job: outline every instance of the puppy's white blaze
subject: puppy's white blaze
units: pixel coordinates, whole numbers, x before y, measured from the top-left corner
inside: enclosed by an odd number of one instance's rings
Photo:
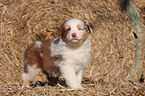
[[[23,71],[22,76],[23,81],[24,80],[28,80],[31,81],[36,75],[37,77],[37,74],[42,70],[39,68],[37,68],[37,64],[36,64],[32,66],[29,66],[28,64],[28,70],[27,68],[28,72],[29,73],[24,73]]]
[[[79,29],[75,30],[72,30],[68,33],[67,38],[70,42],[73,38],[72,35],[74,33],[76,33],[76,38],[77,40],[81,40],[83,35],[83,31],[81,30],[77,30]]]
[[[38,41],[36,42],[35,43],[38,48],[42,48],[41,47],[42,42],[41,41]]]

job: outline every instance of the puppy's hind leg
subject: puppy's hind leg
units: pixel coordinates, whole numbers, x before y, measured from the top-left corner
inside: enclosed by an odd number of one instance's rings
[[[48,71],[43,71],[43,73],[47,76],[47,80],[51,83],[52,86],[56,85],[58,82],[58,77],[56,77],[58,76],[54,77],[47,72]]]
[[[32,81],[34,77],[38,75],[38,73],[42,70],[39,68],[37,68],[37,64],[31,66],[29,65],[28,65],[26,70],[22,73],[22,78],[23,82],[22,87],[29,87],[30,80],[31,81]]]

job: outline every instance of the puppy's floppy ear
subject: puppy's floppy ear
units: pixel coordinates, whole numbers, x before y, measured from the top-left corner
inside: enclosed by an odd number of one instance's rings
[[[86,26],[86,30],[87,28],[88,33],[93,33],[94,27],[93,25],[86,20],[83,20],[83,21]]]
[[[64,27],[64,23],[58,28],[57,32],[57,36],[60,37],[61,37],[64,30],[65,30]]]

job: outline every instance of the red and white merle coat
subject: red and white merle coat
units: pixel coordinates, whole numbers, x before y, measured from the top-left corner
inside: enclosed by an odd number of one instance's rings
[[[82,76],[88,64],[89,60],[91,56],[91,37],[90,33],[92,32],[92,28],[93,26],[85,20],[73,19],[71,19],[66,22],[63,25],[59,31],[61,32],[61,38],[57,38],[52,40],[40,41],[38,41],[34,43],[29,47],[27,49],[24,56],[24,72],[22,73],[23,85],[21,86],[25,87],[24,86],[28,87],[29,85],[29,81],[32,81],[33,78],[38,75],[39,72],[42,71],[47,75],[47,79],[50,80],[48,81],[54,85],[57,84],[58,77],[61,75],[65,79],[67,86],[71,87],[73,89],[78,89],[82,88],[81,84],[82,78]]]

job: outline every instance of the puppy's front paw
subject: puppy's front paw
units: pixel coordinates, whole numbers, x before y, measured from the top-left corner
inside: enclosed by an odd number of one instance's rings
[[[26,87],[29,88],[30,87],[29,84],[30,84],[28,80],[24,80],[22,86],[22,88]]]

